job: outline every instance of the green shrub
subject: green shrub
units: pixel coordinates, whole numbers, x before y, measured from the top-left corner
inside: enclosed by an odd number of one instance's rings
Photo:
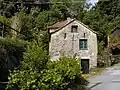
[[[8,75],[8,69],[12,69],[14,67],[19,65],[20,61],[21,61],[23,56],[23,51],[24,53],[26,46],[29,44],[27,42],[20,40],[14,39],[4,38],[0,38],[0,74],[1,72],[0,77],[0,81],[7,81]],[[9,65],[9,62],[13,62],[11,63]]]
[[[10,30],[11,32],[10,28],[5,25],[4,26],[4,30],[3,29],[3,28],[3,24],[2,25],[1,22],[2,23],[4,23],[8,25],[12,24],[11,23],[11,20],[10,19],[3,16],[0,16],[0,29],[2,32],[2,29],[4,32],[3,33],[3,35],[4,37],[8,35],[9,33],[10,35]],[[2,33],[0,31],[0,33],[1,35]]]
[[[4,62],[4,61],[7,57],[16,56],[18,60],[19,59],[23,56],[20,55],[24,52],[22,51],[25,51],[25,47],[29,44],[26,42],[21,40],[15,39],[4,38],[0,38],[0,61],[3,62]],[[0,63],[0,66],[5,64]]]
[[[43,50],[41,46],[39,46],[39,44],[35,42],[34,42],[30,44],[27,49],[25,53],[24,52],[23,60],[20,66],[20,69],[19,70],[15,69],[15,70],[11,72],[9,79],[8,89],[15,90],[20,90],[18,89],[25,90],[30,90],[34,88],[35,88],[35,90],[38,88],[38,83],[39,79],[43,78],[41,76],[42,71],[41,73],[41,71],[46,67],[46,62],[47,64],[48,57]]]
[[[35,43],[34,43],[30,45],[27,50],[24,54],[24,59],[19,70],[16,69],[12,72],[11,73],[9,77],[9,82],[7,86],[7,90],[66,90],[72,88],[71,86],[78,87],[79,87],[79,90],[83,90],[84,86],[88,85],[87,84],[87,81],[82,78],[81,79],[80,72],[80,65],[78,60],[74,58],[68,57],[63,57],[58,60],[54,61],[53,62],[49,60],[49,58],[44,51],[40,45],[41,44]],[[77,90],[76,88],[75,90]]]
[[[78,60],[74,58],[68,57],[63,57],[61,58],[59,59],[61,60],[54,61],[49,64],[47,69],[44,71],[42,81],[39,85],[42,90],[45,90],[43,89],[48,90],[48,89],[51,90],[68,90],[66,89],[71,88],[70,86],[74,84],[79,85],[80,83],[77,83],[76,84],[76,79],[75,81],[77,75],[78,75],[80,79],[80,65]],[[83,84],[87,85],[84,83],[81,83],[82,85],[85,85]]]
[[[13,39],[5,38],[1,38],[0,41],[0,60],[1,64],[0,62],[0,69],[1,67],[5,68],[3,67],[7,65],[4,64],[8,64],[6,62],[6,60],[10,60],[10,58],[14,57],[18,60],[22,60],[23,52],[24,52],[26,47],[28,44],[29,43],[21,40]]]

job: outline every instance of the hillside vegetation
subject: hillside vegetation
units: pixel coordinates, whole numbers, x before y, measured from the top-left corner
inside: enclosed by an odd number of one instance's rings
[[[0,0],[0,34],[3,38],[0,38],[0,73],[4,73],[0,76],[3,77],[3,76],[6,78],[0,78],[0,81],[9,81],[8,86],[7,84],[7,89],[12,90],[22,90],[36,90],[42,88],[42,90],[47,90],[49,87],[49,90],[66,90],[73,87],[69,87],[72,85],[80,90],[82,90],[87,85],[87,81],[82,78],[79,65],[76,59],[71,57],[64,57],[59,60],[61,61],[52,62],[49,60],[48,51],[49,34],[48,33],[47,26],[54,24],[58,21],[67,19],[67,17],[75,18],[87,25],[92,29],[97,32],[98,39],[99,59],[99,65],[102,66],[101,63],[105,65],[109,62],[110,54],[111,49],[119,48],[120,50],[119,43],[119,37],[115,38],[111,36],[111,31],[116,27],[120,25],[120,0],[99,0],[97,4],[91,8],[91,3],[88,4],[86,0],[48,0],[50,1],[44,0]],[[7,63],[12,60],[13,61],[17,61],[15,65],[8,67]],[[108,35],[111,41],[108,43]],[[80,81],[77,81],[79,77]],[[9,78],[7,78],[8,76],[9,74]],[[68,60],[69,62],[65,61]],[[7,71],[10,70],[10,72]]]

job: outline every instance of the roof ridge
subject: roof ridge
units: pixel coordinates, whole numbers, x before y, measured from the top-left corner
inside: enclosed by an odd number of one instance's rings
[[[49,26],[48,30],[49,29],[52,30],[56,30],[54,32],[55,32],[58,31],[67,25],[76,20],[76,21],[88,29],[94,33],[98,34],[96,31],[92,30],[89,26],[84,24],[84,23],[80,21],[75,18],[74,19],[68,18],[66,18],[68,19],[61,22],[63,22],[67,21],[67,22],[60,26],[59,25],[58,23],[53,24],[55,25]],[[52,33],[53,33],[53,31],[51,31]],[[58,26],[56,25],[58,24]],[[68,21],[69,21],[69,22],[68,23]]]

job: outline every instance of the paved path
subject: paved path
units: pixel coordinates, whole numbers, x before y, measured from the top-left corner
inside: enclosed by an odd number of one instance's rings
[[[105,71],[99,75],[89,79],[90,84],[88,85],[89,89],[90,90],[120,90],[120,64],[118,65],[116,65],[116,66],[105,69]]]

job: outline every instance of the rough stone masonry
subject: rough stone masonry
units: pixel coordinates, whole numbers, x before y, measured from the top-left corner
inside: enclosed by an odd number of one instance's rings
[[[53,25],[48,27],[49,31],[51,34],[51,38],[49,44],[49,54],[51,58],[51,60],[56,60],[61,56],[76,56],[77,58],[84,59],[89,59],[89,67],[91,68],[97,66],[97,51],[98,53],[97,46],[97,36],[95,32],[93,31],[88,27],[79,21],[75,19],[72,19],[68,18],[67,20],[59,22]],[[80,42],[79,44],[80,39],[86,39],[87,41],[87,49],[80,50]],[[73,26],[76,26],[77,31],[73,32],[71,30]]]

